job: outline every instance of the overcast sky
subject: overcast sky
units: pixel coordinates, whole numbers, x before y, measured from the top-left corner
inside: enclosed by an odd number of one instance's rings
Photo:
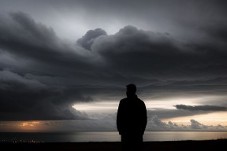
[[[164,120],[172,120],[176,118],[193,116],[193,120],[202,115],[217,113],[221,116],[226,114],[227,106],[226,92],[227,88],[227,27],[227,2],[223,0],[170,0],[114,0],[63,0],[38,0],[0,0],[0,120],[35,120],[100,119],[110,116],[114,119],[119,100],[125,96],[125,84],[134,83],[138,86],[138,96],[145,101],[148,109],[149,118],[157,117]],[[215,123],[227,125],[227,120],[223,118]]]

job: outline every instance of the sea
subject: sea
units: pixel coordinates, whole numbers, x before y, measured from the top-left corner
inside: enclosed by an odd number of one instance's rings
[[[30,143],[49,142],[118,142],[120,141],[120,137],[118,133],[116,132],[73,132],[41,133],[15,132],[2,132],[4,133],[0,133],[0,142],[2,143],[7,142],[20,143],[26,142]],[[192,132],[172,131],[162,132],[164,131],[159,132],[155,131],[156,132],[150,131],[152,132],[145,132],[144,137],[144,142],[155,141],[172,141],[193,140],[210,140],[223,139],[227,139],[227,132]]]

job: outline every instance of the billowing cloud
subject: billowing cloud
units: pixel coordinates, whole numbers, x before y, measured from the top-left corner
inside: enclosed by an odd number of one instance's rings
[[[59,88],[57,89],[52,88],[34,79],[29,78],[29,75],[22,76],[16,73],[9,71],[0,71],[1,78],[0,79],[1,86],[0,87],[0,108],[1,112],[0,119],[3,120],[19,120],[17,119],[26,120],[41,119],[45,120],[62,119],[83,119],[87,118],[86,114],[81,112],[77,111],[71,107],[72,102],[74,102],[71,97],[76,98],[81,100],[85,100],[89,99],[82,96],[82,95],[76,92],[72,92],[71,93],[69,89],[66,95],[64,90]]]
[[[91,30],[87,31],[87,33],[81,38],[77,40],[77,43],[84,48],[88,50],[91,50],[91,47],[94,42],[95,39],[103,35],[107,35],[107,33],[102,29],[98,28],[94,30]]]
[[[219,126],[206,125],[199,122],[194,119],[191,119],[189,125],[183,125],[177,124],[171,121],[167,122],[163,122],[157,117],[159,116],[153,115],[148,122],[147,129],[145,130],[164,130],[162,131],[169,130],[181,131],[190,130],[198,130],[205,131],[209,130],[216,131],[222,130],[222,131],[227,129],[227,127],[225,126],[217,125]]]
[[[178,79],[180,77],[189,79],[190,76],[199,77],[206,74],[206,77],[213,77],[214,72],[226,73],[223,69],[223,65],[226,65],[226,61],[223,57],[227,55],[225,51],[219,51],[213,50],[216,48],[208,48],[205,44],[203,49],[198,49],[201,45],[194,44],[190,44],[194,46],[192,47],[183,45],[172,38],[171,35],[140,30],[132,26],[126,26],[113,36],[108,36],[99,38],[92,46],[94,52],[98,52],[107,62],[111,67],[112,70],[116,70],[129,76],[130,75],[137,76],[141,75],[156,78],[166,77]],[[213,53],[217,54],[214,57]]]
[[[204,125],[193,119],[191,119],[191,128],[194,129],[205,129],[208,127]]]
[[[227,63],[226,58],[225,45],[215,44],[213,41],[205,42],[199,44],[191,41],[183,42],[170,34],[165,32],[157,32],[145,30],[132,26],[126,26],[121,29],[115,34],[109,35],[101,28],[90,30],[81,38],[77,42],[71,43],[62,39],[56,34],[54,29],[43,24],[35,20],[30,16],[21,12],[16,12],[5,16],[1,16],[0,27],[0,76],[1,74],[0,83],[0,120],[33,119],[84,119],[88,118],[86,114],[71,108],[75,102],[104,101],[115,100],[119,101],[125,94],[124,89],[126,84],[130,82],[136,83],[141,93],[145,92],[143,98],[149,98],[153,94],[159,97],[168,97],[169,94],[180,95],[187,93],[188,96],[196,94],[225,94],[227,78],[226,76],[226,67]],[[173,117],[176,115],[173,111],[171,115]],[[183,115],[188,115],[185,111]]]

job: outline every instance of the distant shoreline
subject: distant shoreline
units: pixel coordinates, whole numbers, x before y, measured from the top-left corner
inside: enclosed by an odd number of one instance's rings
[[[54,133],[24,133],[12,132],[8,133],[4,132],[5,133],[0,133],[0,143],[2,142],[23,143],[40,143],[47,142],[45,143],[63,142],[67,143],[68,142],[73,142],[77,143],[84,142],[120,142],[120,135],[116,132],[95,132],[65,133],[60,132]],[[153,142],[158,141],[156,142],[173,141],[179,141],[196,140],[194,141],[201,140],[212,140],[223,139],[227,139],[227,132],[175,132],[171,132],[167,131],[169,132],[149,132],[144,134],[143,139],[144,137],[144,142]]]
[[[75,142],[43,143],[14,143],[4,142],[6,143],[1,142],[0,145],[1,148],[5,148],[7,150],[15,150],[30,151],[28,150],[37,151],[43,151],[48,150],[48,151],[52,150],[57,151],[63,150],[61,151],[89,151],[93,150],[106,151],[120,151],[121,149],[121,143],[119,142]],[[202,140],[175,141],[166,141],[158,142],[160,141],[148,142],[144,142],[144,151],[167,151],[165,150],[172,151],[193,150],[193,151],[200,150],[198,151],[204,150],[204,151],[208,150],[219,151],[226,150],[227,139],[219,139],[215,140]]]

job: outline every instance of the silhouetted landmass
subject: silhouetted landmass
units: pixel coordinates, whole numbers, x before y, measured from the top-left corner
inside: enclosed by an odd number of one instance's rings
[[[10,150],[31,151],[62,151],[93,151],[91,150],[100,151],[120,151],[121,149],[121,143],[119,142],[96,142],[72,143],[68,142],[70,143],[0,143],[0,146],[1,150]],[[144,142],[144,151],[182,151],[186,150],[201,151],[226,151],[226,149],[227,139],[221,139],[217,140],[195,141],[177,141],[155,142]]]

